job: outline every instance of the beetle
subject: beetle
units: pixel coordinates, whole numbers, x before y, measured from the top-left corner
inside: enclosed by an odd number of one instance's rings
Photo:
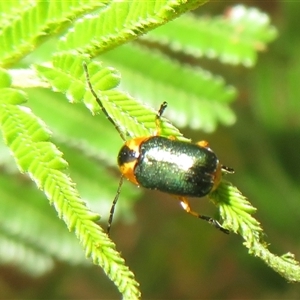
[[[139,137],[127,140],[119,126],[113,120],[110,116],[93,88],[88,71],[87,65],[83,64],[89,89],[103,112],[119,133],[121,137],[125,142],[119,152],[117,160],[121,175],[120,181],[115,198],[112,205],[108,222],[107,233],[109,234],[113,218],[115,207],[119,197],[124,178],[139,186],[152,190],[157,190],[174,196],[178,198],[183,209],[188,213],[198,218],[205,220],[224,233],[229,234],[228,230],[222,227],[218,221],[210,217],[202,215],[192,210],[187,197],[203,197],[215,190],[220,182],[223,173],[234,173],[233,169],[222,165],[216,155],[209,147],[208,142],[201,141],[194,144],[189,142],[181,141],[172,136],[168,137],[161,136],[161,118],[167,106],[166,102],[162,103],[155,117],[156,132],[152,135]]]

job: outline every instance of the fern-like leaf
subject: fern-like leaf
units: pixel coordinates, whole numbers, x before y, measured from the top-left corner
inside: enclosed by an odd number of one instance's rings
[[[181,14],[206,2],[203,0],[194,0],[186,1],[182,0],[146,1],[135,0],[129,1],[120,1],[116,0],[111,2],[108,8],[100,11],[98,15],[88,15],[78,21],[72,29],[60,43],[58,48],[62,51],[66,51],[75,49],[81,53],[90,53],[92,57],[96,56],[101,53],[124,43],[134,39],[138,36],[154,28],[167,22]]]
[[[69,144],[76,151],[80,151],[85,155],[92,157],[106,166],[115,166],[118,149],[122,146],[122,141],[118,134],[105,118],[97,117],[92,117],[89,111],[80,105],[70,105],[63,95],[39,89],[29,90],[27,93],[30,100],[28,104],[35,114],[42,118],[51,129],[55,137],[55,141],[64,144]]]
[[[99,97],[102,101],[105,108],[118,127],[120,128],[124,136],[132,137],[143,136],[147,136],[156,129],[154,120],[157,112],[151,108],[146,107],[128,95],[113,88],[117,86],[118,82],[119,74],[116,70],[110,67],[104,68],[100,62],[93,62],[88,65],[91,82],[97,92]],[[83,61],[88,62],[86,55],[59,54],[54,58],[54,67],[36,66],[37,69],[43,77],[50,81],[53,87],[58,91],[65,92],[68,98],[73,102],[83,101],[92,112],[99,112],[100,108],[88,88],[86,76],[83,71]],[[178,130],[163,118],[162,125],[162,134],[168,136],[173,136],[182,140],[186,140]]]
[[[203,55],[210,58],[219,58],[223,63],[240,64],[249,67],[254,65],[257,59],[257,52],[266,49],[266,44],[275,39],[277,34],[276,29],[270,25],[270,21],[267,15],[254,8],[247,8],[241,5],[239,5],[229,9],[224,16],[212,18],[204,17],[196,17],[192,15],[184,15],[170,23],[169,23],[154,30],[141,38],[149,41],[162,44],[170,48],[175,51],[179,51],[195,57],[199,57]]]
[[[24,56],[47,37],[51,36],[56,33],[84,12],[87,12],[105,5],[107,1],[75,1],[25,1],[17,2],[10,10],[8,5],[9,1],[0,1],[0,12],[6,11],[5,18],[0,20],[0,65],[5,66],[12,64]]]
[[[123,44],[177,17],[184,12],[202,4],[205,0],[109,1],[17,1],[13,7],[0,2],[0,10],[5,15],[0,21],[0,65],[12,65],[27,54],[46,38],[50,37],[70,25],[68,33],[61,37],[57,45],[60,52],[54,53],[52,64],[36,65],[36,71],[50,83],[54,90],[64,93],[71,102],[82,102],[95,114],[101,110],[88,88],[86,75],[83,70],[83,62],[87,65],[90,81],[108,114],[123,137],[149,136],[156,131],[155,118],[159,104],[166,100],[179,111],[191,109],[188,116],[194,127],[201,127],[208,131],[214,129],[218,120],[228,125],[235,119],[228,106],[235,93],[233,89],[225,86],[224,81],[206,72],[186,67],[180,68],[173,62],[160,55],[153,55],[143,49],[135,47],[124,47],[102,56],[103,61],[110,62],[108,67],[98,62],[90,62],[90,58]],[[21,171],[26,172],[46,195],[70,230],[74,231],[84,248],[86,256],[91,256],[94,263],[100,265],[127,299],[139,298],[138,284],[120,256],[116,251],[113,243],[96,223],[98,216],[87,208],[70,177],[65,172],[67,164],[58,148],[49,141],[51,134],[43,122],[22,104],[26,101],[27,94],[10,86],[11,81],[7,73],[0,68],[0,125],[6,143],[9,147]],[[209,57],[219,57],[223,62],[240,63],[249,66],[255,62],[257,50],[263,50],[265,44],[274,38],[275,32],[264,15],[255,10],[247,10],[242,7],[237,7],[227,12],[225,18],[205,20],[187,16],[154,32],[148,39],[160,43],[168,42],[171,48],[196,56],[203,54]],[[210,196],[219,206],[226,227],[242,235],[250,253],[262,258],[275,270],[292,281],[299,281],[299,266],[290,253],[277,257],[269,252],[262,238],[263,233],[259,224],[251,215],[255,210],[243,196],[225,180]],[[146,107],[120,89],[120,72],[111,66],[117,67],[129,79],[128,90],[134,87],[132,83],[151,88],[142,96],[155,100],[156,109]],[[11,230],[16,223],[13,218],[1,230],[0,235],[12,244],[0,248],[0,257],[8,249],[15,249],[26,233],[19,227],[17,233]],[[56,250],[46,252],[42,247],[36,251],[31,244],[23,243],[26,253],[32,257],[36,256],[41,266],[39,270],[44,270],[53,263],[49,257],[55,256]],[[170,122],[162,118],[162,135],[188,141]],[[170,70],[169,77],[153,70],[156,65],[162,70]],[[195,32],[197,37],[186,42],[186,32]],[[36,245],[44,243],[34,230],[36,236],[32,244]],[[63,144],[67,135],[66,131],[56,138]],[[4,203],[0,215],[13,209]],[[77,145],[69,145],[63,149],[67,152],[76,149]],[[137,75],[137,63],[146,67]],[[188,107],[177,100],[178,95],[188,103]],[[124,58],[135,58],[124,63]],[[81,18],[82,13],[92,13]],[[82,165],[86,165],[86,160],[80,160]],[[25,258],[19,257],[19,264]],[[77,19],[73,25],[69,22]],[[60,103],[55,109],[61,109]],[[142,76],[148,72],[150,76]],[[199,104],[199,110],[194,108]]]
[[[294,258],[293,254],[287,253],[279,257],[273,254],[268,250],[266,242],[263,239],[264,234],[259,222],[251,216],[256,210],[245,197],[241,194],[239,190],[230,183],[224,180],[222,180],[218,188],[209,195],[210,199],[219,207],[221,216],[224,221],[223,226],[236,233],[239,233],[245,240],[244,245],[249,249],[249,253],[260,258],[273,269],[288,280],[292,282],[300,282],[300,265]]]
[[[56,209],[60,218],[64,220],[70,230],[74,230],[77,236],[84,248],[87,256],[91,256],[95,264],[100,265],[127,299],[134,299],[139,297],[139,293],[136,282],[133,275],[124,264],[124,261],[116,251],[113,243],[109,240],[107,236],[95,222],[99,216],[89,211],[80,197],[71,180],[63,171],[67,165],[66,161],[61,157],[62,153],[49,141],[50,133],[42,122],[23,106],[14,105],[20,103],[10,104],[8,100],[6,103],[0,103],[0,124],[5,141],[11,150],[21,171],[27,172],[36,183],[39,188],[44,191],[50,201]]]
[[[158,53],[143,48],[128,44],[108,52],[102,55],[101,59],[109,65],[113,65],[118,68],[123,75],[122,84],[123,89],[129,91],[131,95],[144,99],[158,107],[164,100],[170,104],[167,113],[176,121],[176,125],[184,126],[188,124],[194,128],[200,128],[207,132],[215,130],[218,120],[224,124],[229,125],[234,123],[235,117],[229,106],[236,96],[236,90],[230,86],[226,86],[224,80],[219,76],[213,76],[210,72],[197,68],[193,68],[186,65],[181,65]]]
[[[0,175],[1,186],[0,193],[0,219],[2,224],[1,230],[6,242],[1,243],[1,255],[5,256],[5,252],[11,254],[9,259],[14,259],[14,264],[23,269],[24,266],[31,271],[30,274],[40,274],[50,269],[54,264],[54,258],[72,263],[88,264],[81,247],[75,236],[68,231],[63,222],[59,222],[53,209],[43,199],[43,195],[27,177],[11,171]],[[19,251],[11,250],[22,245],[23,244],[24,255],[18,255]],[[37,262],[33,263],[34,257],[37,257]],[[72,257],[68,254],[72,251]],[[24,253],[29,253],[27,257]],[[1,261],[5,261],[4,257]]]
[[[249,248],[249,252],[261,258],[276,271],[289,280],[294,281],[300,280],[298,276],[300,269],[298,264],[289,253],[280,258],[270,253],[262,239],[263,232],[259,224],[251,215],[255,210],[247,200],[233,187],[227,181],[222,181],[218,189],[210,194],[210,198],[219,205],[222,218],[225,220],[224,226],[235,232],[241,233],[245,240],[245,246]],[[130,123],[127,119],[132,119],[131,112],[135,118],[132,126],[139,127],[142,125],[146,127],[149,135],[153,126],[143,123],[144,116],[140,120],[141,114],[135,109],[136,105],[132,102],[130,106],[122,97],[120,103],[118,98],[111,97],[118,91],[107,90],[102,87],[114,87],[113,81],[108,80],[114,71],[111,73],[99,64],[94,63],[90,63],[88,67],[91,81],[99,97],[102,101],[110,117],[117,123],[119,127]],[[89,90],[84,96],[85,103],[93,110],[98,109],[95,105],[95,100],[90,98]],[[49,70],[38,67],[41,72],[50,74],[54,74],[58,71],[54,68]],[[137,135],[141,132],[138,129],[133,132],[133,136]],[[63,56],[59,58],[64,62],[69,60]],[[155,129],[154,121],[155,114],[152,114],[152,123]],[[84,95],[79,87],[77,95]],[[72,97],[77,101],[76,93],[72,93]],[[49,76],[53,81],[55,86],[55,76]],[[82,64],[82,62],[78,57],[78,64]],[[69,66],[69,70],[77,69]],[[96,74],[106,74],[103,77]],[[68,86],[66,81],[63,88]],[[69,85],[73,84],[70,80]],[[69,72],[70,79],[72,76]],[[75,59],[69,61],[74,62]],[[296,272],[294,275],[292,271]],[[57,68],[59,64],[55,66]]]

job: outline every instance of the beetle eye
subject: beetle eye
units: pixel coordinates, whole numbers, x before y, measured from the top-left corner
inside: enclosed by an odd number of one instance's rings
[[[124,145],[121,149],[118,156],[118,165],[120,166],[126,163],[129,163],[135,161],[138,157],[138,153],[135,151],[131,149],[126,145]]]

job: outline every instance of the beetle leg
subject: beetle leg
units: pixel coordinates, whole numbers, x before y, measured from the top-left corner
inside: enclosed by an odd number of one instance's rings
[[[180,201],[180,203],[183,209],[188,213],[196,217],[206,221],[212,225],[216,228],[227,234],[229,234],[229,230],[226,229],[222,227],[220,223],[216,220],[210,217],[202,215],[192,210],[188,201],[185,197],[178,197]]]
[[[201,147],[205,147],[206,149],[209,145],[209,143],[207,141],[203,140],[196,143],[196,144],[200,146]]]

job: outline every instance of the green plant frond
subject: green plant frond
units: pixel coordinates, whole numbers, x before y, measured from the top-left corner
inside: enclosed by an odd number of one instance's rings
[[[97,83],[92,80],[92,83],[95,87],[99,98],[103,101],[103,105],[114,122],[126,138],[142,137],[156,134],[155,116],[157,112],[149,107],[145,107],[143,104],[138,102],[127,94],[117,91],[112,91],[102,92],[97,89]],[[184,138],[180,132],[164,118],[162,118],[161,127],[161,136],[173,136],[180,140],[189,140]],[[88,93],[84,100],[88,107],[95,110],[97,106],[95,107],[94,99],[90,93]]]
[[[65,93],[67,98],[71,102],[80,102],[83,97],[84,93],[85,86],[80,79],[83,73],[83,62],[89,61],[88,55],[72,54],[60,54],[55,55],[53,59],[53,66],[47,65],[34,65],[35,68],[42,78],[46,80],[50,83],[53,90]]]
[[[101,53],[133,39],[142,34],[154,28],[167,22],[181,14],[206,2],[202,0],[193,0],[189,1],[177,0],[164,0],[142,1],[138,0],[126,1],[120,1],[116,0],[111,2],[107,9],[101,10],[98,15],[87,15],[76,22],[74,26],[63,39],[59,42],[59,50],[63,51],[76,49],[79,53],[89,53],[93,58]]]
[[[229,8],[223,16],[213,18],[203,17],[196,17],[192,15],[184,15],[170,23],[157,28],[141,38],[143,39],[170,47],[174,51],[182,52],[195,57],[200,57],[204,55],[209,58],[219,58],[221,62],[232,64],[242,64],[247,67],[253,66],[257,59],[257,52],[265,50],[266,44],[274,40],[277,34],[276,29],[270,25],[270,20],[267,15],[254,8],[247,8],[241,5]]]
[[[152,135],[156,133],[155,119],[157,112],[151,108],[146,107],[141,103],[136,100],[129,95],[115,89],[113,90],[101,90],[102,85],[98,75],[99,70],[95,68],[89,68],[89,74],[92,86],[93,86],[98,96],[110,117],[122,133],[124,137],[129,137],[129,138]],[[179,130],[164,118],[162,118],[161,127],[161,134],[165,136],[172,136],[182,140],[186,140],[179,131]],[[99,110],[99,106],[90,92],[88,90],[84,97],[84,101],[88,108],[95,111]]]
[[[1,265],[7,264],[16,266],[24,272],[33,276],[40,276],[52,269],[54,265],[53,259],[48,255],[39,251],[39,249],[33,248],[32,245],[27,245],[25,241],[18,238],[19,237],[12,236],[3,231],[3,228],[1,228],[0,233],[0,241],[1,239],[0,248],[0,257]]]
[[[88,66],[91,83],[97,94],[111,118],[125,137],[135,137],[152,135],[156,132],[155,118],[157,111],[146,107],[127,94],[113,88],[117,86],[119,82],[119,73],[114,69],[110,67],[103,67],[101,63],[97,62],[91,62]],[[67,98],[74,102],[83,101],[90,110],[95,113],[99,112],[101,109],[89,89],[86,76],[83,67],[83,61],[87,62],[86,55],[59,54],[55,59],[54,59],[54,67],[36,66],[36,68],[43,78],[48,79],[54,89],[66,93]],[[162,135],[175,137],[182,140],[186,140],[179,131],[164,118],[162,118]]]
[[[19,243],[25,242],[27,248],[32,247],[33,250],[45,256],[54,258],[71,263],[87,264],[83,251],[74,235],[69,232],[63,223],[58,221],[55,211],[49,206],[47,202],[43,200],[43,194],[35,188],[32,182],[26,176],[18,174],[9,175],[1,172],[0,177],[1,182],[0,197],[0,218],[2,225],[2,230],[6,232],[7,240],[10,236],[13,241],[19,240]],[[72,251],[72,256],[68,255]]]
[[[241,235],[245,241],[244,245],[249,249],[249,253],[260,258],[273,269],[288,280],[298,282],[300,281],[300,265],[294,258],[293,254],[288,253],[281,256],[280,257],[273,254],[268,250],[266,242],[263,239],[264,233],[259,223],[252,215],[256,210],[245,197],[241,194],[239,190],[230,183],[224,180],[222,180],[218,188],[209,195],[210,199],[219,207],[221,217],[224,221],[223,225],[230,230]]]
[[[236,91],[232,86],[227,86],[221,77],[214,76],[210,73],[199,68],[193,68],[186,65],[181,65],[161,54],[133,45],[128,44],[117,48],[102,55],[101,58],[110,65],[114,65],[122,74],[122,88],[128,91],[134,96],[150,102],[157,107],[164,101],[168,102],[169,106],[165,113],[172,115],[172,119],[176,120],[176,125],[184,126],[188,124],[194,128],[200,128],[206,131],[214,131],[218,122],[228,125],[235,123],[235,117],[229,106],[236,96]]]
[[[25,11],[29,9],[33,6],[33,1],[29,0],[14,0],[13,2],[11,1],[0,1],[0,10],[1,14],[0,25],[1,30],[6,27],[11,26],[11,24],[17,21],[20,17],[19,15],[20,11]]]
[[[83,105],[70,105],[62,94],[51,92],[47,90],[35,89],[27,90],[30,101],[28,104],[35,114],[42,118],[51,129],[56,140],[69,145],[81,151],[83,155],[89,156],[99,161],[99,163],[111,166],[116,166],[116,158],[120,147],[122,146],[123,142],[113,126],[101,115],[92,117],[89,111]]]
[[[9,11],[11,15],[7,14],[1,25],[0,44],[0,65],[5,66],[15,63],[29,52],[42,41],[46,38],[56,33],[73,20],[82,14],[103,6],[108,2],[106,1],[74,1],[25,1],[21,6],[18,1],[14,7],[14,2],[8,1],[0,1],[10,3],[12,7]],[[6,3],[3,8],[7,7]]]
[[[106,160],[99,160],[84,152],[80,148],[76,148],[76,145],[71,145],[67,139],[66,143],[59,143],[59,146],[63,151],[70,165],[70,174],[77,184],[77,188],[82,196],[87,202],[93,211],[101,213],[102,215],[101,221],[103,222],[104,227],[106,227],[112,202],[116,194],[118,183],[118,178],[114,173],[109,171],[106,167]],[[132,211],[132,207],[137,199],[137,197],[141,195],[142,190],[132,186],[132,183],[126,184],[124,183],[122,187],[122,192],[119,198],[118,204],[114,216],[114,221],[119,215],[131,221],[134,217]],[[115,161],[117,155],[112,155]]]
[[[94,263],[100,265],[115,284],[123,295],[130,295],[126,299],[135,299],[139,297],[140,293],[137,287],[138,283],[135,281],[134,276],[116,250],[113,243],[95,222],[100,217],[86,208],[86,205],[81,199],[70,178],[63,171],[67,165],[66,161],[61,157],[61,153],[53,144],[48,141],[49,137],[49,132],[41,121],[32,114],[29,110],[15,105],[7,104],[0,104],[0,123],[4,139],[9,147],[20,169],[24,172],[28,172],[30,176],[36,183],[39,188],[44,191],[50,202],[56,209],[60,218],[64,220],[70,230],[75,231],[76,235],[85,249],[86,256],[91,256]]]

